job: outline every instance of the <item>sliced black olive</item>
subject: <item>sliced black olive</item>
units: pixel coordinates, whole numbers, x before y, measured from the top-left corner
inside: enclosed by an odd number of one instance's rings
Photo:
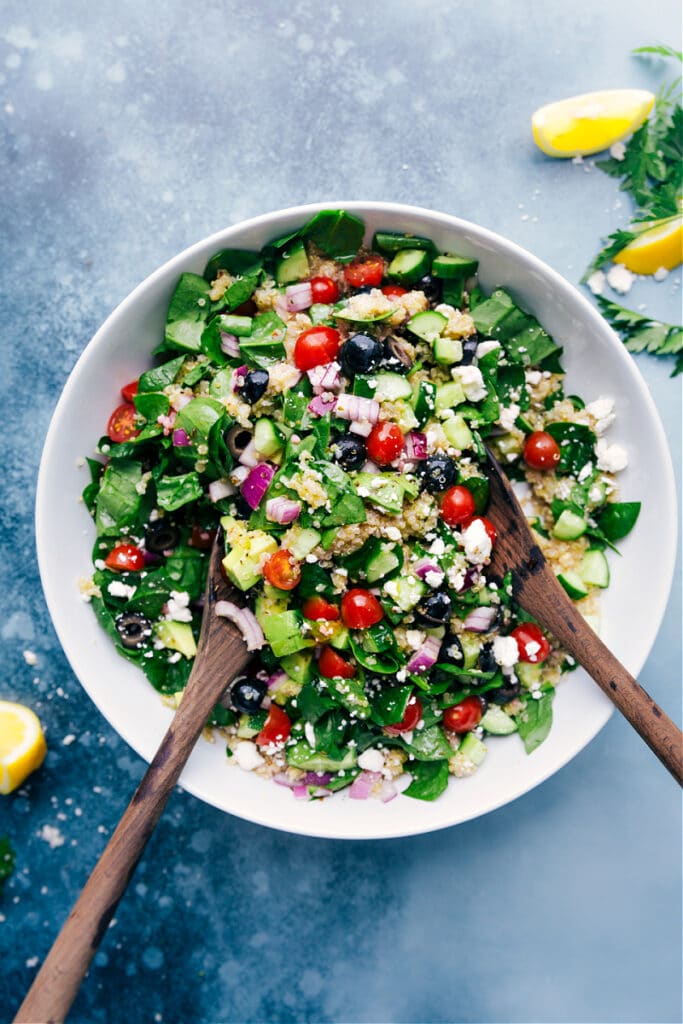
[[[382,343],[377,339],[365,334],[355,334],[349,338],[341,348],[339,354],[340,363],[344,374],[351,379],[357,374],[364,374],[370,372],[378,367],[382,359],[383,351]]]
[[[180,532],[175,524],[169,520],[164,519],[160,519],[150,524],[145,533],[145,547],[147,551],[156,554],[162,554],[166,551],[175,548],[180,540]]]
[[[385,340],[384,344],[382,360],[380,365],[382,369],[402,374],[408,373],[411,369],[413,365],[413,361],[405,346],[405,342],[401,339],[396,337],[391,337]]]
[[[334,441],[331,446],[331,450],[335,461],[345,470],[359,470],[367,460],[367,451],[365,442],[363,438],[357,435],[349,434]]]
[[[252,513],[252,509],[240,493],[233,498],[233,508],[235,517],[241,520],[248,520]]]
[[[238,711],[249,714],[259,710],[268,687],[266,682],[257,678],[250,678],[246,676],[241,676],[236,679],[232,685],[230,693],[231,702]]]
[[[230,451],[237,459],[242,454],[252,440],[252,432],[236,423],[228,432],[226,436],[226,440]]]
[[[520,695],[522,689],[521,684],[515,675],[506,677],[506,684],[502,687],[487,692],[487,697],[493,702],[500,705],[506,704]]]
[[[433,494],[446,490],[455,484],[457,477],[457,467],[455,461],[449,456],[440,454],[430,456],[419,464],[419,475],[423,486],[428,492]]]
[[[443,289],[442,282],[438,279],[432,277],[429,273],[412,286],[413,290],[422,291],[430,303],[437,304],[442,301],[443,293]]]
[[[140,612],[132,611],[120,614],[115,620],[115,624],[122,646],[129,650],[141,650],[152,636],[152,627],[150,621]]]
[[[269,375],[267,371],[262,369],[256,369],[249,372],[244,379],[240,390],[240,394],[244,401],[253,404],[263,396],[267,389],[269,381]]]
[[[447,633],[443,640],[438,659],[440,662],[462,667],[464,664],[464,653],[461,641],[457,634]]]
[[[418,604],[415,610],[416,619],[420,624],[430,626],[440,626],[447,622],[450,616],[452,607],[452,603],[449,595],[441,590],[431,594]]]
[[[493,649],[493,642],[490,641],[483,644],[479,652],[479,666],[482,672],[495,672],[498,668],[498,664],[494,656]]]
[[[463,352],[461,361],[461,365],[469,365],[473,362],[480,339],[477,335],[473,335],[465,340],[463,343]]]

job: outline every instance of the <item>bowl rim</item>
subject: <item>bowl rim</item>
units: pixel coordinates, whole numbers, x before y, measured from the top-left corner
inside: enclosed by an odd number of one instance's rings
[[[396,202],[365,200],[328,200],[276,209],[222,228],[191,244],[156,268],[113,309],[85,346],[69,373],[51,417],[45,437],[38,473],[35,503],[36,546],[41,584],[54,629],[71,668],[83,689],[115,732],[149,764],[156,751],[132,736],[126,724],[113,719],[76,669],[63,640],[56,595],[51,590],[47,569],[47,554],[43,542],[47,518],[48,476],[47,468],[58,440],[56,426],[77,385],[80,373],[99,341],[142,295],[174,270],[178,274],[200,253],[214,245],[219,248],[237,236],[281,220],[296,218],[303,224],[316,212],[327,209],[342,209],[360,216],[371,213],[431,220],[460,233],[470,232],[479,242],[492,244],[498,252],[542,276],[550,286],[578,306],[581,312],[611,347],[611,353],[627,370],[647,410],[658,442],[665,472],[660,483],[665,492],[663,534],[667,535],[672,557],[659,571],[663,576],[656,601],[651,608],[652,636],[636,663],[629,666],[632,673],[638,675],[650,654],[660,630],[671,592],[677,547],[677,495],[671,454],[659,413],[642,374],[616,334],[586,297],[556,270],[522,246],[489,229],[462,218],[429,208]],[[416,827],[406,824],[391,829],[371,828],[356,832],[347,829],[343,833],[283,824],[258,814],[258,804],[252,813],[227,809],[181,775],[178,785],[200,799],[222,811],[275,830],[318,838],[343,839],[389,839],[422,834],[457,825],[492,812],[531,791],[571,761],[596,737],[616,709],[606,702],[603,715],[596,715],[595,728],[568,752],[555,756],[545,770],[541,770],[530,784],[526,782],[500,798],[487,801],[484,807],[453,820],[453,815],[445,815],[443,820]]]

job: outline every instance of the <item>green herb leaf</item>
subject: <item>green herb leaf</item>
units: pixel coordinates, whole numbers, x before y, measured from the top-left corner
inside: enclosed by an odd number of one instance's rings
[[[542,694],[538,700],[530,697],[526,700],[526,708],[515,717],[518,726],[518,730],[528,754],[532,753],[547,737],[552,725],[552,703],[555,691],[551,689]]]
[[[447,789],[449,773],[447,760],[439,760],[430,762],[417,762],[411,765],[410,770],[413,780],[404,792],[407,796],[428,801],[433,801]]]
[[[197,473],[193,471],[189,473],[173,477],[167,476],[160,479],[157,484],[157,498],[159,506],[167,511],[173,511],[190,502],[200,499],[203,495],[203,490]]]
[[[671,377],[683,372],[683,328],[645,317],[641,313],[630,310],[599,295],[597,301],[602,314],[620,336],[628,350],[634,352],[646,351],[661,356],[673,355],[677,357]]]
[[[612,542],[622,539],[631,531],[637,520],[641,509],[641,502],[611,502],[602,511],[595,516],[599,528],[607,539]]]
[[[8,836],[2,836],[0,839],[0,899],[2,898],[5,882],[12,874],[14,870],[16,861],[16,853],[11,844]]]

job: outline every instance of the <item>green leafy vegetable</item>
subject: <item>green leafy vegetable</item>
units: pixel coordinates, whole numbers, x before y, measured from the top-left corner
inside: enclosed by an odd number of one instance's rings
[[[552,703],[555,691],[551,689],[543,693],[539,699],[529,697],[526,701],[526,708],[516,716],[519,734],[523,741],[527,754],[531,753],[548,737],[552,724]]]
[[[445,791],[448,785],[449,772],[447,759],[428,762],[416,762],[411,764],[410,771],[413,780],[403,793],[408,796],[427,801],[433,801]]]
[[[192,501],[196,501],[203,496],[203,490],[197,473],[193,471],[189,473],[173,477],[162,477],[157,484],[157,498],[159,506],[167,511],[173,511]]]
[[[16,854],[11,844],[8,836],[2,836],[0,839],[0,899],[2,898],[5,882],[12,874],[14,870],[16,861]]]
[[[619,334],[628,350],[635,353],[645,351],[662,356],[676,356],[671,377],[683,373],[683,328],[646,317],[641,313],[629,310],[599,295],[597,301],[603,315]]]
[[[545,429],[556,441],[560,448],[560,460],[556,468],[556,472],[561,475],[568,474],[578,475],[583,466],[593,458],[596,441],[596,437],[593,431],[585,425],[568,422],[557,422],[548,424]]]
[[[640,514],[641,502],[611,502],[595,517],[599,528],[607,539],[612,542],[622,539],[631,531]]]

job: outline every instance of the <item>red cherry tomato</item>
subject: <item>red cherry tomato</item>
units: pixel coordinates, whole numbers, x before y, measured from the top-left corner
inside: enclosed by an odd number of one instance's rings
[[[386,296],[391,298],[394,297],[399,297],[407,293],[407,289],[399,285],[386,285],[381,288],[382,293]]]
[[[202,527],[197,524],[193,524],[191,536],[188,541],[188,546],[201,550],[209,550],[213,543],[216,533],[216,529],[207,529]]]
[[[121,388],[121,392],[122,396],[126,402],[131,403],[138,390],[138,381],[137,379]]]
[[[344,267],[344,275],[347,282],[352,288],[375,287],[380,285],[384,275],[385,265],[381,256],[372,256],[367,258],[355,260]]]
[[[365,629],[375,624],[383,619],[384,613],[381,604],[373,594],[366,590],[358,588],[354,588],[346,593],[342,599],[341,606],[342,620],[347,627],[353,629]]]
[[[514,629],[511,634],[515,639],[517,643],[520,661],[534,664],[538,664],[546,660],[550,651],[550,645],[545,635],[536,623],[528,622],[521,624]]]
[[[389,465],[402,453],[404,445],[404,436],[397,424],[388,422],[380,422],[374,426],[366,441],[366,447],[369,458],[381,466]]]
[[[454,527],[463,523],[472,517],[475,511],[475,503],[471,492],[465,486],[457,485],[447,490],[442,500],[441,507],[441,517],[449,526]]]
[[[256,737],[256,743],[261,746],[266,746],[283,743],[289,738],[291,731],[291,723],[287,714],[276,704],[272,703],[269,709],[268,715],[263,728]]]
[[[559,463],[561,456],[559,445],[551,435],[544,431],[535,431],[528,435],[525,441],[523,451],[523,458],[529,467],[539,470],[551,470]]]
[[[476,521],[480,521],[484,527],[485,531],[490,539],[492,545],[496,544],[497,532],[495,525],[487,518],[483,516],[473,516],[462,525],[465,530],[467,528]]]
[[[267,581],[278,589],[285,590],[292,590],[299,584],[301,577],[301,565],[287,549],[280,549],[269,557],[264,566],[263,572]]]
[[[483,714],[482,702],[478,696],[470,696],[465,698],[458,704],[445,710],[443,716],[443,723],[446,728],[457,733],[471,732],[479,723]]]
[[[111,440],[117,443],[123,443],[130,440],[138,435],[140,431],[137,428],[135,423],[136,411],[134,406],[129,403],[125,403],[116,408],[109,418],[106,431]]]
[[[418,724],[422,716],[422,705],[418,698],[413,694],[409,699],[404,715],[400,722],[392,725],[388,725],[384,727],[384,732],[392,736],[396,736],[402,733],[412,731]]]
[[[316,276],[311,279],[310,283],[313,302],[318,303],[330,304],[336,302],[339,297],[339,289],[335,281],[328,277],[324,276]]]
[[[355,668],[344,659],[331,647],[325,646],[320,655],[318,662],[320,673],[327,678],[352,678],[355,674]]]
[[[138,548],[131,544],[124,543],[115,546],[107,556],[105,560],[105,565],[109,568],[115,571],[139,571],[143,569],[145,564],[144,553]]]
[[[310,620],[316,620],[337,621],[340,617],[340,611],[338,607],[332,604],[322,597],[316,596],[304,601],[302,610],[304,617]]]
[[[300,370],[305,371],[330,362],[336,358],[340,344],[340,335],[336,329],[326,326],[314,326],[302,332],[295,343],[294,354],[294,360],[296,367]]]

